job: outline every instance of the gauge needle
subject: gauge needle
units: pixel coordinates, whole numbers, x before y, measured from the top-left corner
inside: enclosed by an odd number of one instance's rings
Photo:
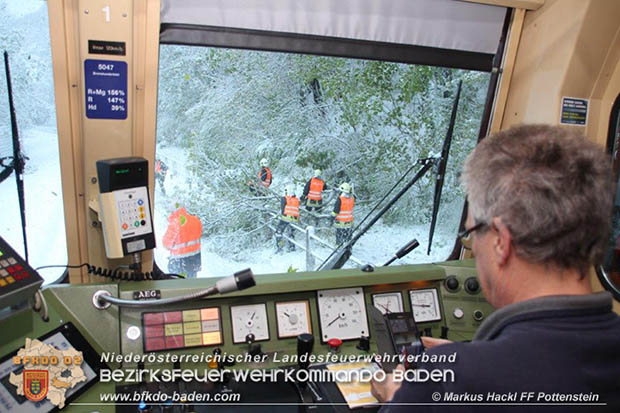
[[[431,307],[431,305],[429,304],[414,304],[416,303],[412,304],[415,306],[422,307]]]
[[[335,322],[341,318],[340,314],[339,316],[328,324],[328,327],[335,323]]]
[[[378,305],[382,307],[387,311],[385,312],[391,313],[391,311],[389,309],[389,304],[387,307],[381,304]]]
[[[290,315],[288,313],[284,312],[283,313],[284,315],[288,317],[290,317]]]
[[[255,312],[251,315],[250,320],[253,320],[254,316],[255,316],[256,312]]]

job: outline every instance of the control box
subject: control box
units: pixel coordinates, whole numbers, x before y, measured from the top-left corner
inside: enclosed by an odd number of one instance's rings
[[[129,254],[155,248],[155,241],[148,189],[148,162],[145,158],[133,157],[98,160],[96,164],[99,183],[99,216],[102,223],[107,258],[121,258]]]
[[[35,294],[42,284],[43,280],[38,273],[33,270],[15,251],[5,240],[0,237],[0,309],[22,302]]]

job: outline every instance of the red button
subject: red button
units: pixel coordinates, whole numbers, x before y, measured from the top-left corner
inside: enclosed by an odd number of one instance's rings
[[[143,317],[144,325],[154,325],[163,324],[164,320],[163,313],[145,313],[147,314],[143,314]]]
[[[178,335],[176,336],[169,336],[165,338],[165,342],[167,350],[168,349],[175,348],[179,348],[184,346],[184,340],[182,335]]]
[[[327,341],[328,346],[329,344],[330,349],[336,350],[340,349],[339,348],[342,344],[343,343],[341,339],[336,338],[332,338]]]
[[[162,325],[158,325],[156,326],[146,326],[144,330],[145,330],[145,337],[159,337],[164,336],[164,326]]]
[[[178,311],[174,312],[167,312],[163,313],[165,323],[175,323],[182,322],[182,313],[181,311]]]
[[[13,274],[16,270],[14,266],[10,266],[12,267],[8,267],[7,269],[10,274]]]
[[[21,270],[24,268],[20,265],[15,265],[15,269],[17,270]]]
[[[125,223],[123,223],[122,227],[125,231],[128,227],[129,226]]]
[[[149,338],[145,339],[145,347],[146,351],[154,351],[163,350],[165,347],[164,337],[159,337],[161,338]]]

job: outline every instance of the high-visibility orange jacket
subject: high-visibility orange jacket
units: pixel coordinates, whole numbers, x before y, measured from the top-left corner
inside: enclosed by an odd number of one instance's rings
[[[258,174],[258,178],[262,183],[265,187],[269,187],[271,185],[272,181],[272,174],[269,168],[264,166]]]
[[[314,176],[310,181],[309,192],[308,190],[307,199],[312,200],[318,201],[322,200],[322,193],[325,185],[324,181]]]
[[[284,199],[282,213],[284,219],[292,221],[297,221],[299,216],[299,206],[300,200],[295,196],[285,196]]]
[[[341,222],[353,222],[353,210],[355,202],[355,196],[346,197],[342,194],[339,198],[340,203],[335,205],[335,209],[339,209],[334,211],[336,214],[335,220]]]
[[[199,218],[188,213],[185,208],[179,208],[170,215],[168,219],[168,227],[163,237],[162,242],[165,248],[169,250],[172,257],[181,258],[191,256],[200,252],[201,247],[202,225]]]

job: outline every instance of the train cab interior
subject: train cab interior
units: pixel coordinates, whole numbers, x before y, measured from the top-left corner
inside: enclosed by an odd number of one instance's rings
[[[620,156],[620,2],[613,0],[395,0],[391,1],[197,0],[34,0],[0,5],[0,38],[5,60],[0,146],[3,207],[0,238],[0,412],[100,412],[311,411],[347,411],[355,407],[333,384],[253,383],[225,375],[217,380],[155,382],[146,377],[102,380],[103,372],[152,370],[191,371],[302,369],[328,369],[330,357],[371,355],[423,335],[467,342],[495,309],[485,300],[468,240],[459,238],[467,215],[467,203],[458,179],[465,157],[483,137],[521,123],[547,123],[577,130],[609,152],[618,180]],[[60,349],[81,351],[83,376],[77,383],[55,382],[56,397],[31,404],[10,381],[24,368],[14,360],[34,339]],[[594,291],[609,290],[614,296],[614,312],[620,312],[620,197],[616,195],[607,257],[590,275]],[[105,399],[100,396],[144,393],[240,394],[240,400],[218,404],[189,400]],[[170,248],[167,231],[181,208],[199,220],[199,235]],[[310,208],[307,187],[319,176],[325,181],[324,204]],[[343,219],[341,193],[355,195],[352,223]],[[172,266],[197,252],[202,257],[198,270]],[[282,220],[291,198],[298,198],[295,220]],[[383,324],[390,314],[402,314],[412,324]],[[317,362],[294,361],[302,354],[317,356]],[[260,175],[268,166],[269,186]],[[212,355],[231,356],[215,363]]]

